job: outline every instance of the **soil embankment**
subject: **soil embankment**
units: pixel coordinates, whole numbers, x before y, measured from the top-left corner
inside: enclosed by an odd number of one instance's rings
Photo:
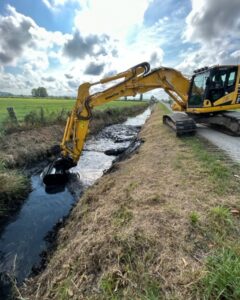
[[[0,149],[0,156],[5,165],[9,167],[28,167],[32,165],[32,163],[38,161],[54,154],[55,147],[53,146],[59,145],[63,135],[65,122],[58,124],[47,126],[40,126],[36,128],[29,128],[23,131],[19,130],[2,138]],[[134,105],[130,107],[114,108],[101,111],[94,111],[90,126],[90,134],[95,134],[103,128],[103,127],[117,123],[123,123],[128,117],[138,115],[145,110],[148,104]]]
[[[25,131],[20,128],[15,132],[5,135],[1,138],[0,153],[0,220],[16,209],[25,198],[31,189],[29,180],[26,174],[25,170],[32,167],[34,164],[44,160],[50,160],[54,158],[54,155],[58,154],[59,148],[55,146],[58,145],[62,138],[65,123],[60,123],[46,126],[38,126],[34,128],[25,128]],[[101,111],[94,111],[92,120],[90,124],[90,134],[95,134],[104,127],[112,124],[124,122],[130,116],[134,116],[143,112],[148,105],[143,103],[140,105],[134,105],[129,107],[111,108]]]
[[[222,249],[226,245],[236,245],[235,235],[239,233],[239,206],[238,202],[239,188],[239,178],[233,175],[240,171],[236,168],[233,173],[228,165],[203,148],[202,142],[195,138],[179,139],[166,127],[162,125],[161,115],[163,107],[158,106],[143,128],[140,136],[146,141],[137,152],[128,159],[115,165],[111,173],[105,175],[92,187],[88,189],[82,199],[73,210],[65,227],[60,230],[57,241],[57,249],[49,261],[47,268],[38,276],[28,281],[21,291],[23,297],[27,299],[210,299],[218,289],[213,285],[213,291],[209,289],[206,269],[205,260],[208,255]]]

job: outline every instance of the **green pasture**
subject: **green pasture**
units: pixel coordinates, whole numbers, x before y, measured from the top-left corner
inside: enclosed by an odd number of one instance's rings
[[[18,121],[23,121],[25,115],[32,111],[40,111],[41,108],[43,108],[46,115],[50,114],[53,112],[57,113],[63,109],[67,110],[71,110],[76,100],[70,99],[46,99],[40,98],[42,99],[32,98],[0,98],[0,123],[8,116],[7,107],[13,107],[17,117]],[[138,101],[125,101],[119,100],[117,101],[113,101],[103,105],[96,108],[101,110],[112,107],[119,107],[130,106],[138,104],[145,103]]]

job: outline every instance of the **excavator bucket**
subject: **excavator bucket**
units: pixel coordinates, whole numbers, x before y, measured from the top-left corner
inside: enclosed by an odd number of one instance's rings
[[[47,166],[43,171],[41,175],[43,182],[47,187],[62,186],[66,185],[67,182],[69,177],[69,169],[75,166],[76,164],[69,158],[64,158],[60,157]]]

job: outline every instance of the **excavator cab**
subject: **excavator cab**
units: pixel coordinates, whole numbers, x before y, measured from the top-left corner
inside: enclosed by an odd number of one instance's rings
[[[234,93],[236,89],[236,84],[238,72],[238,66],[216,66],[211,68],[206,67],[195,71],[191,81],[189,93],[188,104],[188,108],[200,108],[218,106],[230,104],[234,101],[236,97],[236,93]]]

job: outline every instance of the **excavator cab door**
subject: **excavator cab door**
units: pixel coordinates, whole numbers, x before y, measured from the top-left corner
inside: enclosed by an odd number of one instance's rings
[[[191,82],[189,94],[188,107],[193,108],[199,108],[203,107],[203,103],[206,98],[206,93],[209,85],[210,77],[210,72],[208,69],[207,71],[199,73],[193,76]]]

